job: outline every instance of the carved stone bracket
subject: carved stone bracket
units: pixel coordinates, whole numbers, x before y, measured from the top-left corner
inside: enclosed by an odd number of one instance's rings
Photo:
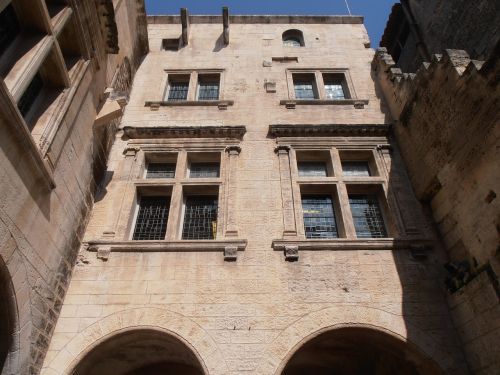
[[[296,245],[286,245],[284,248],[285,261],[298,261],[299,257],[299,247]]]
[[[136,155],[140,150],[140,148],[136,147],[128,147],[124,149],[123,154],[126,157],[135,157]]]
[[[234,145],[226,147],[225,151],[230,155],[239,155],[241,152],[241,147],[236,145]]]
[[[276,147],[274,151],[275,151],[276,154],[288,154],[290,150],[290,146],[286,145],[280,145]]]
[[[227,261],[236,261],[237,259],[238,247],[236,246],[226,246],[224,249],[224,260]]]

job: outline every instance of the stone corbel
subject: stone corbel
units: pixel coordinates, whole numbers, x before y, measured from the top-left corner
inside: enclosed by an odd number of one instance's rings
[[[225,45],[228,45],[229,43],[229,12],[228,7],[223,7],[222,9],[223,29],[223,37]]]
[[[296,105],[296,101],[292,100],[287,100],[285,103],[286,110],[287,109],[295,109]]]
[[[181,37],[183,46],[187,46],[188,45],[189,35],[189,14],[187,8],[181,8],[180,12],[182,28],[182,32]]]
[[[136,155],[140,150],[140,148],[138,147],[128,147],[124,149],[123,154],[126,157],[134,157],[134,159]]]
[[[227,261],[236,261],[237,259],[238,247],[236,246],[226,246],[224,249],[224,260]]]
[[[103,126],[110,123],[110,122],[119,118],[123,115],[123,109],[127,103],[127,96],[120,93],[114,92],[113,88],[107,88],[104,94],[105,101],[95,119],[94,124],[95,127]]]
[[[293,261],[298,261],[299,257],[299,247],[296,245],[285,245],[284,250],[285,260],[288,261],[292,262]]]

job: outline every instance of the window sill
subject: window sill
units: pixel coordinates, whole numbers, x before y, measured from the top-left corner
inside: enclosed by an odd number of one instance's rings
[[[285,251],[285,260],[298,260],[298,250],[317,251],[334,251],[357,250],[411,250],[414,257],[424,257],[426,252],[432,249],[432,245],[434,241],[427,239],[410,239],[386,238],[364,239],[353,239],[340,238],[336,239],[276,239],[272,241],[272,246],[275,251]]]
[[[369,100],[365,99],[352,99],[334,100],[312,99],[302,99],[304,100],[296,99],[290,100],[280,100],[280,105],[285,105],[287,109],[294,109],[298,105],[351,105],[355,107],[353,108],[359,109],[363,109],[365,105],[369,104]]]
[[[228,239],[224,240],[181,240],[169,241],[165,240],[153,241],[136,241],[132,240],[122,241],[113,241],[105,240],[89,241],[87,244],[87,251],[97,252],[97,257],[103,260],[107,260],[111,252],[213,252],[222,251],[224,254],[224,259],[228,261],[232,261],[236,260],[238,251],[244,251],[247,245],[247,241],[243,239]]]
[[[185,100],[183,101],[146,101],[145,104],[146,107],[150,107],[151,110],[158,110],[162,106],[188,106],[186,107],[195,106],[217,106],[221,110],[225,110],[229,106],[233,106],[235,101],[231,100]]]

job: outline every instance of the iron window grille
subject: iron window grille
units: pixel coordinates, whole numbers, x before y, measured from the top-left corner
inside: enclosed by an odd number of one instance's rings
[[[0,55],[2,55],[13,42],[18,34],[19,34],[21,29],[15,12],[11,3],[0,13]]]
[[[175,178],[175,171],[176,165],[173,163],[148,163],[147,169],[146,178]]]
[[[38,72],[34,77],[21,97],[18,102],[18,108],[24,118],[28,113],[32,107],[36,99],[40,93],[43,87],[43,80]]]
[[[144,197],[141,197],[139,205],[139,211],[137,217],[133,236],[133,240],[162,240],[165,238],[170,204],[170,198],[162,196],[148,196]]]
[[[378,200],[374,195],[349,195],[349,201],[350,205],[357,237],[360,238],[383,238],[387,237],[387,234]]]
[[[220,167],[219,163],[191,163],[190,168],[190,178],[218,178],[220,175]]]
[[[169,88],[167,101],[186,101],[188,96],[189,82],[183,81],[174,82],[176,81],[169,83]]]
[[[344,176],[371,176],[370,170],[368,162],[362,161],[343,161],[342,164],[342,168]]]
[[[298,162],[298,173],[300,177],[327,177],[328,173],[327,172],[327,167],[325,162],[317,161],[310,161],[306,162]]]
[[[190,196],[186,198],[183,229],[182,234],[182,240],[194,240],[215,239],[217,231],[218,198],[210,196]]]
[[[219,78],[213,78],[199,77],[198,92],[198,100],[219,100]]]
[[[302,204],[304,225],[306,238],[316,239],[325,238],[338,238],[338,231],[336,221],[335,213],[331,196],[326,195],[324,196],[302,196]]]

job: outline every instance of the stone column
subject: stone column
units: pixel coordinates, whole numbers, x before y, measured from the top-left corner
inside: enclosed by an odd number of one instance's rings
[[[278,156],[279,160],[280,175],[282,199],[283,215],[283,226],[284,224],[283,238],[297,237],[297,233],[293,195],[289,154],[290,148],[289,146],[278,146],[275,150]]]
[[[227,205],[227,209],[226,226],[225,237],[238,237],[237,212],[237,166],[238,156],[242,149],[238,146],[227,146],[226,150],[229,159],[227,171],[227,193],[226,197]]]

